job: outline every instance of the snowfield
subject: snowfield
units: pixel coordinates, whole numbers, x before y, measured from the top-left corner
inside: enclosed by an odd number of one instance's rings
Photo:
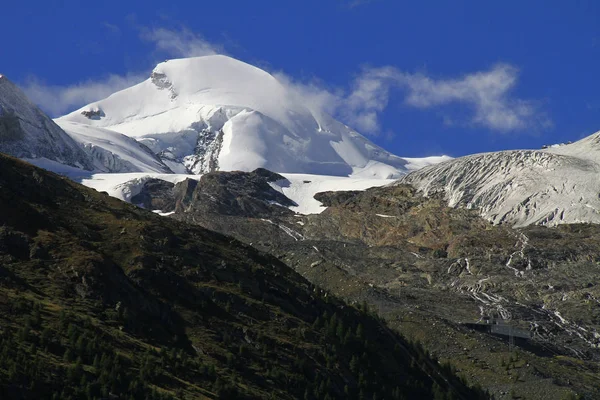
[[[326,176],[303,174],[281,174],[287,179],[270,183],[274,189],[282,193],[296,203],[298,206],[289,207],[292,211],[302,214],[310,214],[319,213],[326,209],[320,202],[313,198],[316,193],[326,191],[364,190],[371,187],[387,185],[395,180]],[[111,196],[131,203],[131,198],[140,193],[143,186],[149,179],[161,179],[175,184],[188,179],[199,180],[202,175],[178,174],[142,173],[81,173],[81,170],[73,168],[66,168],[60,164],[49,162],[39,162],[39,160],[27,160],[47,169],[53,170],[97,191],[106,192]]]
[[[316,193],[328,191],[340,191],[363,190],[373,187],[386,185],[394,182],[394,179],[387,179],[344,177],[326,176],[302,174],[281,174],[287,179],[284,181],[279,181],[270,183],[271,187],[280,192],[299,205],[288,208],[300,214],[315,214],[320,213],[326,209],[320,202],[313,198]]]

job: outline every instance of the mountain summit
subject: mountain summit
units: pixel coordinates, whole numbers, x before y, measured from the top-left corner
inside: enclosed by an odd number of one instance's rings
[[[400,176],[412,167],[415,160],[401,158],[391,154],[343,124],[305,104],[298,94],[265,71],[230,57],[217,55],[211,56],[170,60],[157,65],[147,80],[80,109],[57,120],[60,124],[67,121],[110,129],[135,138],[156,152],[167,165],[176,172],[204,173],[217,170],[239,170],[250,171],[260,167],[275,171],[345,176],[356,174],[386,178]],[[441,161],[440,157],[418,160],[419,165]]]

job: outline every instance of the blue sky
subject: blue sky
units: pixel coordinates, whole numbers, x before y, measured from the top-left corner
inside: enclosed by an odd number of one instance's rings
[[[441,1],[405,2],[393,0],[246,1],[210,2],[172,2],[145,0],[88,2],[74,1],[5,2],[2,6],[0,71],[22,87],[48,111],[56,115],[79,107],[101,95],[143,79],[156,63],[164,59],[206,52],[222,52],[272,72],[285,74],[286,78],[333,102],[322,106],[384,147],[400,156],[421,156],[439,154],[458,156],[477,152],[516,148],[537,148],[544,144],[576,140],[600,129],[600,1]]]

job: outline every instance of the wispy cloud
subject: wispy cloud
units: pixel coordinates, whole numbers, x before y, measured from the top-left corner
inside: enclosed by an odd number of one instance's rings
[[[132,74],[127,76],[111,75],[104,79],[94,80],[90,80],[66,86],[52,85],[48,85],[36,78],[29,79],[22,88],[29,98],[52,116],[58,116],[69,110],[75,109],[89,103],[106,97],[115,92],[140,82],[146,77],[138,74]]]
[[[108,23],[109,22],[104,22],[104,26],[109,33],[116,36],[120,36],[121,35],[121,31],[120,27],[114,24]]]
[[[313,112],[318,114],[323,113],[333,115],[341,108],[345,93],[342,88],[327,88],[324,82],[314,80],[307,82],[298,81],[281,71],[271,73],[289,92],[290,96],[294,96],[296,100]]]
[[[421,73],[407,73],[393,67],[364,68],[351,85],[349,90],[334,93],[310,84],[303,90],[308,93],[310,99],[327,99],[330,112],[365,134],[377,134],[381,131],[380,120],[381,115],[389,106],[391,94],[397,91],[406,106],[422,109],[435,109],[442,117],[444,124],[463,124],[484,127],[494,131],[507,132],[539,127],[548,127],[551,123],[550,119],[540,110],[537,102],[516,97],[512,93],[518,82],[518,68],[507,64],[498,64],[488,70],[470,73],[459,78],[435,79]],[[470,112],[466,121],[441,110],[450,105],[460,105]],[[302,84],[296,83],[295,87],[298,91]]]
[[[171,57],[192,57],[219,54],[225,54],[224,49],[219,45],[209,42],[200,35],[191,31],[187,28],[183,28],[179,30],[173,30],[162,28],[155,28],[153,29],[143,28],[140,35],[143,40],[154,43],[156,50]]]
[[[407,90],[406,104],[415,107],[424,109],[457,103],[463,104],[472,110],[471,123],[494,130],[506,132],[520,130],[550,123],[540,110],[535,101],[521,99],[511,94],[518,81],[518,68],[507,64],[499,64],[487,71],[471,73],[457,79],[433,79],[422,74],[406,74],[400,75],[397,82]]]
[[[380,125],[379,118],[382,112],[388,107],[390,92],[396,82],[396,77],[397,71],[391,67],[383,67],[375,69],[364,69],[360,75],[354,81],[350,92],[342,103],[342,107],[339,111],[340,116],[349,124],[359,130],[368,134],[377,134],[380,130]]]

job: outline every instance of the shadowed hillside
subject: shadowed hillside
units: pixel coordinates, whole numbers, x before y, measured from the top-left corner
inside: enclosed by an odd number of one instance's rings
[[[436,398],[460,399],[485,398],[483,394],[467,388],[451,371],[433,361],[424,351],[391,332],[382,321],[368,312],[366,306],[352,307],[317,288],[281,262],[231,238],[204,229],[158,216],[9,157],[0,155],[0,398],[93,399],[97,398],[168,399],[222,398],[395,399]]]

